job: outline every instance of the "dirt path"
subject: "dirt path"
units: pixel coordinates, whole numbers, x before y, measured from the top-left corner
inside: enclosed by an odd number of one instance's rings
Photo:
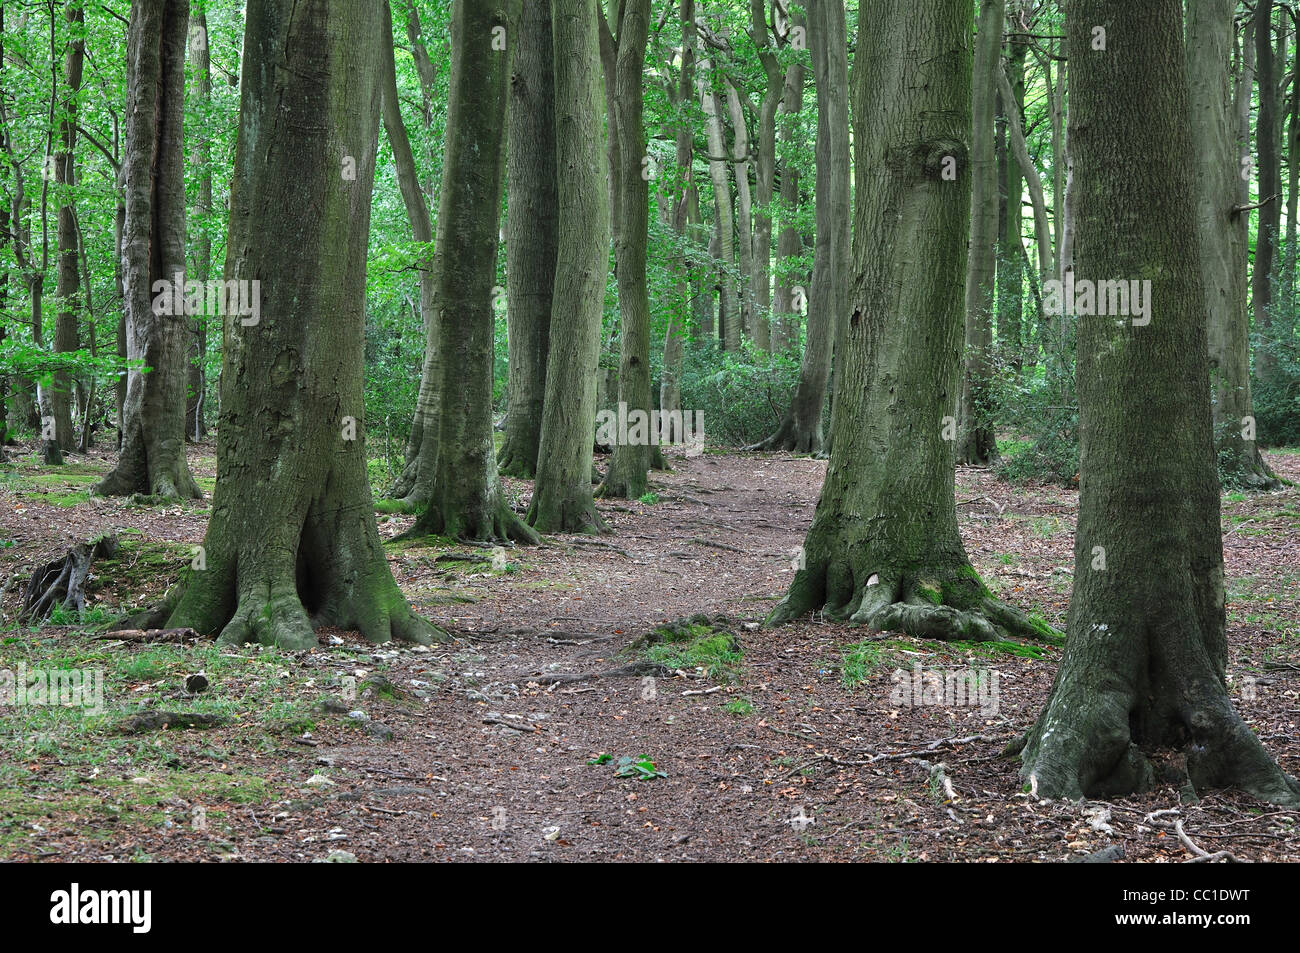
[[[92,644],[77,626],[11,635],[0,652],[0,667],[56,657],[108,668],[108,714],[85,725],[37,715],[7,740],[16,764],[0,771],[0,857],[318,859],[338,849],[365,861],[446,859],[589,860],[1059,860],[1119,842],[1133,859],[1184,859],[1183,847],[1145,813],[1180,805],[1174,788],[1108,805],[1046,804],[1022,792],[1016,764],[996,757],[1008,740],[1030,723],[1050,686],[1056,660],[899,638],[813,619],[773,631],[756,627],[791,579],[791,560],[811,519],[825,464],[784,455],[711,455],[673,460],[676,471],[652,476],[656,503],[601,503],[614,535],[504,552],[493,569],[491,552],[463,546],[392,547],[393,570],[414,604],[457,635],[457,642],[427,650],[367,646],[348,633],[321,632],[321,648],[305,654]],[[1235,685],[1256,678],[1238,704],[1292,773],[1299,773],[1297,673],[1273,665],[1298,663],[1299,493],[1225,502]],[[974,564],[999,595],[1060,625],[1069,595],[1075,492],[1056,488],[1014,489],[979,471],[961,471],[958,490],[962,528]],[[1249,799],[1217,794],[1181,808],[1187,832],[1209,847],[1257,859],[1300,858],[1295,813],[1255,815]],[[743,653],[710,677],[700,670],[563,681],[646,661],[630,644],[659,625],[703,613],[714,620],[700,638],[731,632]],[[179,552],[202,536],[203,506],[164,511],[101,501],[74,504],[68,536],[131,522],[147,540],[170,540]],[[998,681],[995,705],[899,705],[895,672],[979,669]],[[0,537],[14,535],[24,559],[64,544],[41,500],[0,488]],[[222,728],[122,737],[110,733],[121,713],[143,707],[212,711],[230,720]],[[644,780],[616,777],[619,758],[646,756],[665,776]],[[177,691],[176,683],[201,664],[214,686],[197,699]],[[1300,455],[1278,455],[1278,468],[1300,479]],[[381,531],[391,538],[410,518],[381,517]],[[528,484],[508,483],[521,507]],[[102,598],[127,595],[109,584]]]

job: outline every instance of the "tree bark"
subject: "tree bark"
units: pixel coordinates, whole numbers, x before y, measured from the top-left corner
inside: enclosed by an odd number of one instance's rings
[[[1227,651],[1219,491],[1213,456],[1205,311],[1194,208],[1193,153],[1180,0],[1152,0],[1137,7],[1124,0],[1066,0],[1066,22],[1072,69],[1069,131],[1077,188],[1074,261],[1079,278],[1150,280],[1150,309],[1140,321],[1081,316],[1077,370],[1082,466],[1074,576],[1065,653],[1049,697],[1022,751],[1022,771],[1037,798],[1105,798],[1148,790],[1158,782],[1188,782],[1197,790],[1231,785],[1278,804],[1300,805],[1300,785],[1284,775],[1234,710],[1225,686]],[[1093,48],[1094,24],[1107,24],[1106,50]],[[1150,756],[1160,752],[1165,774],[1159,776]],[[1170,751],[1184,755],[1184,764],[1169,764]]]
[[[814,265],[809,297],[806,342],[796,392],[775,433],[754,448],[816,454],[825,450],[822,423],[834,343],[848,312],[848,278],[851,266],[849,95],[846,24],[843,0],[826,0],[809,6],[809,37],[816,88],[818,115],[816,147],[817,183],[814,197],[817,238],[814,248]]]
[[[994,600],[971,566],[958,532],[954,495],[953,418],[959,387],[966,249],[970,209],[971,59],[972,6],[965,0],[865,0],[861,3],[853,96],[857,183],[850,316],[842,322],[836,349],[836,393],[832,413],[832,451],[824,485],[791,590],[768,619],[779,623],[824,607],[826,615],[918,636],[944,639],[1053,638],[1051,629]]]
[[[712,64],[708,58],[701,62],[697,77],[700,98],[705,120],[709,172],[714,198],[714,233],[717,248],[711,250],[718,280],[720,330],[725,351],[736,352],[740,350],[740,327],[737,310],[735,284],[731,271],[735,258],[734,231],[734,214],[727,164],[720,104],[712,88]]]
[[[194,280],[207,283],[211,276],[211,241],[207,218],[213,214],[212,162],[211,133],[205,128],[195,139],[191,161],[199,185],[196,206],[198,222],[191,245]],[[205,371],[207,326],[204,314],[194,314],[190,329],[191,341],[187,349],[187,387],[186,434],[196,442],[205,438],[207,431],[204,412],[204,401],[207,381]],[[191,13],[189,37],[189,55],[195,78],[194,89],[195,107],[204,120],[204,126],[211,122],[211,82],[210,55],[205,9],[201,8]]]
[[[557,252],[558,187],[556,165],[553,48],[550,0],[524,0],[521,25],[516,35],[510,92],[509,119],[507,241],[508,405],[505,438],[497,459],[502,473],[530,479],[536,474],[541,435]]]
[[[510,58],[502,31],[518,18],[511,15],[512,0],[458,0],[453,9],[453,63],[438,224],[435,319],[440,359],[437,457],[427,505],[407,534],[412,537],[433,534],[458,538],[537,542],[537,536],[510,508],[501,488],[496,462],[491,409],[494,321],[492,294],[496,276]]]
[[[598,532],[606,528],[594,506],[591,475],[596,402],[595,383],[598,367],[608,252],[609,221],[606,156],[602,151],[600,73],[596,10],[598,0],[554,0],[555,135],[558,182],[557,256],[542,428],[535,487],[527,521],[540,532]]]
[[[381,56],[388,6],[341,0],[249,0],[225,280],[261,282],[261,320],[253,326],[234,313],[225,317],[217,489],[204,546],[167,625],[216,634],[226,643],[256,641],[295,650],[315,646],[314,626],[330,625],[356,630],[375,643],[395,638],[425,643],[442,633],[414,614],[392,578],[375,523],[366,465],[363,382],[366,259],[381,97]]]
[[[792,260],[802,252],[803,242],[795,221],[800,199],[800,179],[798,169],[793,161],[799,115],[802,109],[805,68],[799,63],[793,63],[786,70],[780,112],[781,119],[777,135],[783,151],[779,194],[783,221],[777,239],[778,278],[773,303],[772,349],[778,353],[790,353],[798,339],[799,315],[794,306],[795,288],[800,284],[791,266]],[[802,17],[796,16],[791,21],[797,26],[807,29]]]
[[[985,466],[999,461],[992,417],[992,375],[993,313],[997,260],[998,208],[998,165],[995,144],[995,107],[999,81],[1003,76],[1001,54],[1005,0],[982,0],[973,64],[971,166],[972,198],[969,257],[965,283],[965,358],[958,418],[957,462]]]
[[[1249,319],[1247,310],[1248,214],[1233,211],[1241,201],[1242,167],[1238,160],[1228,68],[1232,57],[1235,3],[1231,0],[1190,0],[1188,5],[1186,67],[1189,84],[1191,134],[1195,147],[1196,222],[1206,303],[1215,442],[1221,465],[1245,486],[1270,489],[1282,486],[1264,462],[1255,440],[1250,376]]]
[[[1271,336],[1274,271],[1282,204],[1278,131],[1278,85],[1272,32],[1273,0],[1257,0],[1254,18],[1255,63],[1259,105],[1256,129],[1256,148],[1258,156],[1258,188],[1261,205],[1259,210],[1251,287],[1252,313],[1262,345],[1255,355],[1257,376],[1262,380],[1270,380],[1276,372],[1276,360],[1270,347]]]
[[[128,102],[123,176],[126,196],[126,218],[123,236],[124,305],[128,358],[141,361],[151,371],[130,370],[123,412],[123,440],[117,464],[93,490],[102,495],[144,494],[170,498],[199,499],[203,496],[189,471],[185,453],[186,346],[190,333],[185,307],[176,308],[173,302],[184,295],[186,198],[184,178],[184,86],[189,0],[137,0],[133,3],[128,45]]]
[[[68,43],[64,65],[65,95],[59,127],[59,149],[54,158],[55,181],[58,199],[57,228],[57,274],[55,295],[58,309],[56,320],[54,348],[56,353],[72,353],[79,349],[79,255],[74,190],[76,184],[75,161],[78,104],[84,63],[84,40],[77,38]],[[50,401],[55,423],[56,437],[61,451],[75,450],[77,444],[74,423],[74,388],[71,371],[61,370],[53,375]],[[84,29],[84,11],[80,5],[70,2],[64,7],[64,17],[74,30]]]
[[[626,404],[629,416],[639,410],[648,415],[653,410],[649,360],[650,317],[646,267],[648,232],[648,182],[641,159],[646,153],[643,107],[644,61],[648,39],[650,0],[624,0],[622,21],[619,26],[615,100],[621,167],[616,171],[621,219],[616,234],[616,254],[620,317],[619,404]],[[658,433],[647,433],[643,443],[629,432],[629,439],[617,442],[599,494],[604,497],[637,499],[646,493],[647,475],[652,459],[652,445],[657,447]]]

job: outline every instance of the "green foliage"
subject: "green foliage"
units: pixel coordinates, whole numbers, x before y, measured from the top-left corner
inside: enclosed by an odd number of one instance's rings
[[[752,444],[770,435],[779,424],[797,386],[800,367],[798,359],[790,355],[765,353],[746,343],[739,355],[725,352],[712,342],[694,344],[686,349],[681,380],[683,408],[703,413],[708,442],[738,446]]]
[[[999,470],[999,476],[1014,482],[1050,482],[1068,486],[1073,484],[1079,471],[1078,430],[1078,410],[1074,384],[1073,357],[1073,332],[1067,342],[1062,342],[1046,361],[1017,374],[1005,363],[999,367],[999,402],[1001,423],[1024,437],[1008,445]]]

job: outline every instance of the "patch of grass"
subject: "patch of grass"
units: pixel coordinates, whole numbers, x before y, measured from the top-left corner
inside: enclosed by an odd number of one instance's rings
[[[660,503],[660,498],[657,493],[647,492],[637,499],[640,503],[648,505],[654,505]]]
[[[743,657],[743,652],[735,635],[721,628],[703,616],[696,616],[685,622],[661,626],[633,644],[632,648],[643,648],[646,660],[674,669],[701,670],[711,678],[732,682],[736,680]]]
[[[846,648],[841,669],[841,681],[845,688],[852,689],[868,679],[883,667],[894,666],[898,661],[898,651],[903,644],[892,640],[874,640],[852,644]]]
[[[748,698],[740,697],[728,701],[723,707],[726,712],[733,715],[743,717],[753,714],[754,710],[753,704]]]

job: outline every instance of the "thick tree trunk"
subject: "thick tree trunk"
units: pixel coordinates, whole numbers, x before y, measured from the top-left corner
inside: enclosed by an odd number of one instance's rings
[[[1280,488],[1281,484],[1264,462],[1256,444],[1250,382],[1249,321],[1247,309],[1248,215],[1233,211],[1241,198],[1241,167],[1238,162],[1228,68],[1232,56],[1234,0],[1191,0],[1188,6],[1186,66],[1189,84],[1191,134],[1195,144],[1196,222],[1206,299],[1215,442],[1221,465],[1245,486]]]
[[[1300,785],[1282,773],[1234,710],[1224,684],[1227,649],[1218,481],[1214,466],[1203,289],[1194,208],[1193,164],[1181,0],[1154,0],[1135,6],[1125,0],[1066,0],[1066,18],[1072,69],[1070,137],[1076,184],[1074,271],[1082,279],[1149,280],[1149,310],[1140,318],[1080,317],[1077,371],[1082,469],[1067,647],[1048,700],[1022,751],[1022,772],[1039,798],[1113,797],[1185,780],[1198,790],[1231,785],[1278,804],[1300,805]],[[1105,23],[1111,40],[1103,52],[1092,48],[1093,25]],[[1151,758],[1159,752],[1160,774]]]
[[[602,152],[600,70],[596,23],[596,0],[554,0],[555,135],[558,178],[558,242],[542,431],[535,489],[527,520],[540,532],[597,532],[605,528],[592,500],[592,455],[596,405],[595,380],[597,376],[608,252],[609,211],[606,205],[607,158]]]
[[[207,282],[211,276],[211,241],[207,218],[213,214],[212,162],[211,133],[206,127],[210,121],[211,85],[210,54],[205,10],[201,8],[191,14],[189,37],[189,55],[194,74],[194,106],[205,120],[204,128],[195,139],[191,161],[198,184],[196,210],[199,221],[191,243],[192,277],[199,282]],[[207,380],[205,374],[207,323],[201,312],[193,316],[190,326],[191,340],[187,350],[187,386],[186,435],[195,441],[203,440],[207,433],[204,406]]]
[[[1022,208],[1024,177],[1010,141],[1009,122],[1013,113],[1019,126],[1023,128],[1025,89],[1025,64],[1029,44],[1024,38],[1010,38],[1007,68],[1008,84],[1011,92],[1010,101],[999,92],[1002,127],[999,138],[999,165],[1002,184],[1005,194],[1005,207],[1000,219],[999,240],[998,321],[997,334],[999,351],[1018,374],[1024,360],[1023,341],[1024,252]]]
[[[751,338],[757,348],[771,351],[771,283],[772,205],[775,188],[776,144],[777,137],[776,116],[782,101],[785,78],[771,41],[763,0],[750,0],[750,38],[756,49],[765,80],[762,98],[759,105],[759,118],[754,163],[755,180],[749,277]]]
[[[640,158],[646,155],[643,109],[644,60],[648,38],[650,0],[625,0],[618,35],[616,82],[617,131],[622,165],[617,171],[621,223],[616,236],[617,279],[620,309],[620,332],[619,404],[625,404],[629,415],[641,410],[648,416],[653,408],[649,360],[650,317],[646,267],[648,232],[648,184]],[[636,499],[646,493],[647,475],[659,437],[646,426],[645,440],[637,440],[630,426],[628,439],[617,442],[599,494],[605,497]]]
[[[827,0],[809,7],[809,35],[818,104],[815,209],[817,235],[808,310],[807,335],[797,390],[776,432],[754,448],[816,454],[824,451],[822,420],[834,344],[848,310],[848,279],[851,260],[849,94],[844,0]]]
[[[992,375],[993,313],[997,258],[998,202],[998,165],[995,144],[995,104],[1002,71],[1001,54],[1005,0],[982,0],[973,65],[971,165],[972,199],[969,257],[965,283],[965,357],[958,417],[957,462],[985,466],[999,461],[993,424]]]
[[[1052,638],[1051,629],[994,600],[969,563],[957,527],[953,449],[963,318],[962,297],[970,207],[971,5],[965,0],[864,0],[861,6],[853,92],[857,187],[851,315],[842,323],[836,351],[836,394],[832,414],[833,445],[827,475],[804,549],[804,565],[769,621],[785,621],[817,609],[879,629],[943,639]]]
[[[243,55],[241,105],[226,271],[226,281],[261,283],[261,320],[253,326],[234,313],[225,317],[217,490],[204,546],[168,626],[189,626],[232,643],[255,641],[298,650],[315,645],[314,626],[330,625],[356,630],[375,643],[394,638],[426,642],[440,633],[413,613],[392,577],[375,524],[366,466],[362,362],[366,258],[380,106],[380,52],[388,6],[341,0],[249,0]]]
[[[558,208],[555,134],[553,49],[550,0],[524,0],[521,24],[516,34],[509,106],[509,126],[507,239],[508,405],[505,438],[498,457],[501,473],[532,479],[536,474],[542,426],[556,261]]]
[[[76,183],[75,164],[78,100],[82,79],[84,56],[84,41],[78,38],[69,43],[65,57],[64,74],[66,97],[62,105],[64,115],[59,124],[60,151],[54,157],[55,180],[58,199],[57,230],[57,264],[56,297],[57,309],[54,348],[56,353],[70,353],[79,349],[78,311],[79,279],[79,245],[73,191]],[[65,370],[54,373],[50,398],[55,424],[57,442],[62,452],[75,449],[73,380],[70,372]],[[84,29],[84,12],[81,5],[69,2],[65,5],[64,16],[74,30]]]
[[[457,0],[453,14],[453,57],[445,155],[438,221],[435,320],[440,358],[437,457],[427,505],[407,534],[412,537],[431,534],[470,539],[508,539],[535,543],[538,537],[510,508],[501,488],[496,462],[491,407],[494,321],[491,293],[495,283],[504,165],[505,131],[510,55],[498,38],[511,21],[511,0]]]
[[[150,372],[130,371],[123,411],[123,440],[117,464],[94,489],[101,495],[141,494],[196,499],[203,496],[188,470],[185,452],[186,347],[190,332],[185,306],[177,308],[174,302],[184,297],[185,247],[185,210],[183,106],[189,0],[138,0],[133,4],[128,49],[128,104],[124,169],[126,216],[123,238],[124,302],[128,358],[142,361]]]

